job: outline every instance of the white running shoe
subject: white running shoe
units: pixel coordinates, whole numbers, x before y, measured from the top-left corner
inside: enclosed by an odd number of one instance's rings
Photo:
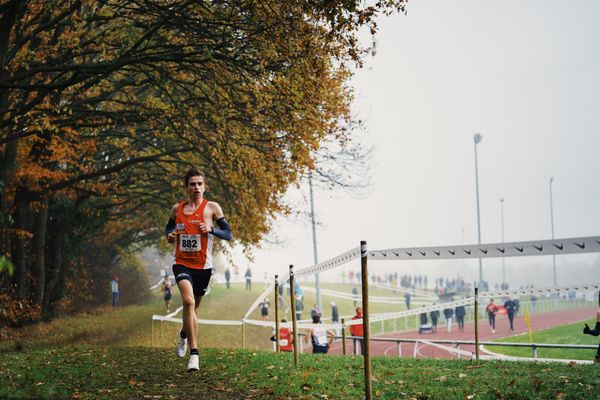
[[[183,338],[179,337],[179,340],[176,349],[176,353],[178,357],[183,357],[186,355],[187,349],[187,338]]]
[[[195,354],[191,355],[188,363],[188,372],[194,371],[198,371],[199,369],[199,356]]]

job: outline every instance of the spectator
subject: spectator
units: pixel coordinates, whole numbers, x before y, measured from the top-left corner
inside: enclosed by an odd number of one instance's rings
[[[433,333],[432,327],[429,323],[428,319],[427,314],[428,313],[424,312],[420,314],[420,322],[421,324],[419,328],[419,334],[429,331]],[[425,305],[422,306],[425,307]]]
[[[224,274],[225,276],[226,284],[226,288],[228,289],[230,288],[231,272],[229,267],[227,267]]]
[[[310,329],[305,337],[305,341],[308,342],[308,338],[310,337],[313,349],[313,353],[327,354],[329,348],[335,337],[334,333],[320,325],[321,323],[320,318],[320,314],[315,314],[312,318],[313,324],[316,324]]]
[[[460,305],[455,308],[455,313],[457,322],[459,329],[460,332],[464,332],[464,317],[466,313],[466,310],[464,305]]]
[[[440,314],[439,310],[434,310],[430,312],[431,321],[432,325],[432,332],[435,333],[437,332],[437,325]]]
[[[278,287],[278,296],[280,310],[284,308],[285,301],[284,298],[284,289],[283,284],[279,284]]]
[[[361,352],[364,356],[365,349],[364,338],[364,331],[362,321],[360,324],[350,325],[350,332],[351,336],[355,337],[353,340],[354,350],[354,354],[358,354],[357,342],[360,344]],[[362,310],[361,306],[356,308],[356,313],[352,320],[362,319]]]
[[[536,310],[537,296],[536,296],[532,294],[530,297],[531,304],[532,308],[532,314],[535,314],[536,312]]]
[[[358,295],[358,290],[356,286],[353,286],[352,293],[354,300],[354,307],[358,306],[357,305]]]
[[[509,299],[504,303],[505,310],[506,309],[509,322],[509,327],[510,331],[514,331],[513,321],[514,319],[515,313],[516,315],[517,306],[513,300]]]
[[[331,310],[332,318],[331,316],[332,323],[338,323],[339,321],[339,315],[337,306],[335,302],[331,302],[330,304],[331,306]]]
[[[262,320],[266,321],[267,320],[269,319],[269,311],[270,301],[266,298],[260,303],[261,305],[261,314]]]
[[[599,336],[600,334],[600,310],[598,310],[596,314],[596,322],[595,326],[593,330],[589,328],[589,327],[586,322],[583,332],[584,334],[588,334],[594,336]],[[597,364],[600,363],[600,345],[599,345],[596,356],[595,357],[593,362]],[[598,304],[600,308],[600,293],[599,291],[598,298]]]
[[[498,307],[494,304],[494,299],[490,299],[490,303],[486,306],[486,311],[488,314],[489,323],[492,333],[495,333],[495,322],[496,312],[498,311]]]
[[[301,320],[304,307],[303,301],[302,299],[302,295],[298,294],[297,296],[296,294],[296,320]]]
[[[410,309],[411,294],[408,290],[405,294],[405,302],[407,309],[407,310],[411,310]]]
[[[451,308],[445,308],[443,311],[443,313],[445,317],[447,329],[448,333],[451,333],[452,324],[452,320],[454,312],[455,311]]]
[[[112,300],[112,308],[116,308],[118,304],[119,292],[119,280],[118,275],[114,275],[112,282],[111,280]]]
[[[245,279],[246,281],[245,290],[251,291],[252,277],[252,273],[250,267],[248,267],[245,273]]]

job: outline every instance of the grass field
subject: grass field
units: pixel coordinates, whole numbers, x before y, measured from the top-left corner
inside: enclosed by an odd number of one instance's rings
[[[93,314],[66,318],[22,330],[12,339],[0,343],[0,398],[21,399],[249,399],[361,399],[363,395],[362,358],[353,356],[317,356],[301,354],[299,368],[293,367],[292,354],[276,354],[263,350],[271,348],[269,328],[257,328],[246,332],[247,350],[234,349],[241,340],[240,330],[215,326],[214,331],[201,327],[200,335],[201,371],[192,374],[185,372],[186,360],[175,357],[173,346],[178,328],[177,324],[165,324],[164,347],[150,347],[150,317],[153,313],[164,314],[164,307],[158,293],[149,305],[118,308],[114,311],[106,307]],[[373,392],[377,399],[524,399],[600,398],[599,366],[466,361],[375,357],[373,361]],[[240,285],[228,290],[217,285],[201,307],[200,318],[231,319],[240,317],[261,291],[244,292]],[[350,312],[354,304],[339,303],[343,313]],[[167,339],[167,329],[172,337]]]
[[[533,343],[540,343],[571,344],[584,344],[597,346],[599,342],[598,338],[582,334],[582,330],[585,322],[593,328],[596,320],[591,320],[537,331],[533,332]],[[538,357],[545,358],[577,359],[586,360],[592,360],[596,354],[596,350],[562,349],[550,349],[538,348]],[[532,351],[528,348],[504,347],[489,346],[488,348],[493,352],[507,355],[525,357],[532,357]],[[499,342],[506,342],[529,343],[529,336],[526,334],[497,340]]]

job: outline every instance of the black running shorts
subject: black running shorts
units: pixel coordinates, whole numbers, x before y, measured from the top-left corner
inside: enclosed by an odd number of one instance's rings
[[[206,290],[210,281],[212,273],[212,269],[194,269],[178,264],[174,264],[172,268],[173,273],[175,277],[176,282],[178,283],[182,280],[188,280],[192,284],[194,296],[199,297],[203,296],[206,292]]]

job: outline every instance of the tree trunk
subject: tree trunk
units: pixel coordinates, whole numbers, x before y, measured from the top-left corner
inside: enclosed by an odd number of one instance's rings
[[[33,243],[32,249],[33,253],[33,259],[31,271],[32,275],[32,299],[33,303],[41,307],[44,297],[44,290],[46,281],[45,272],[45,263],[46,233],[49,200],[48,196],[44,196],[39,202],[38,212],[35,214],[32,239]]]
[[[15,197],[15,205],[16,209],[15,216],[15,222],[16,234],[12,235],[14,243],[13,244],[14,252],[13,261],[15,272],[13,281],[16,285],[18,299],[25,300],[29,297],[29,287],[27,278],[29,271],[29,263],[28,250],[30,243],[32,215],[31,210],[31,195],[30,191],[23,187],[19,187],[16,192]]]
[[[76,211],[71,203],[64,204],[63,202],[53,200],[49,206],[48,211],[47,243],[46,250],[46,283],[42,308],[42,318],[47,321],[52,319],[55,314],[54,304],[62,298],[63,287],[64,283],[60,277],[65,274],[61,272],[65,269],[64,261],[65,241],[68,230],[72,223]]]
[[[18,143],[18,139],[12,139],[7,142],[3,154],[0,154],[0,179],[1,183],[0,192],[0,210],[2,217],[0,220],[0,252],[4,254],[9,252],[10,245],[8,240],[7,229],[9,222],[6,217],[9,209],[5,193],[6,188],[14,181],[16,166]],[[0,19],[0,79],[4,79],[9,70],[6,67],[10,36],[16,21],[17,16],[23,9],[27,5],[22,1],[16,1],[14,0],[4,5],[4,10]],[[0,125],[5,119],[8,108],[9,90],[5,89],[0,91]],[[0,133],[0,137],[7,135],[10,128],[6,127],[4,132]]]

